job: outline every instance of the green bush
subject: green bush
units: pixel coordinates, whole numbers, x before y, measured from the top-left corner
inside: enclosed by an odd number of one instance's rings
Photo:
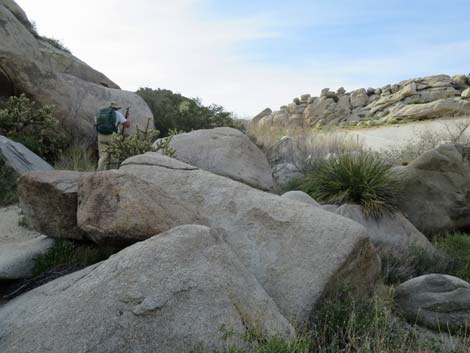
[[[366,216],[379,216],[384,213],[396,209],[400,192],[400,185],[397,177],[393,174],[389,165],[375,155],[364,153],[358,154],[345,154],[330,158],[316,161],[311,172],[298,182],[295,188],[299,189],[309,194],[316,200],[321,203],[344,204],[349,203],[361,205]]]
[[[58,121],[53,115],[54,110],[53,106],[42,106],[26,97],[27,96],[23,94],[18,97],[12,96],[0,106],[0,134],[22,144],[49,162],[54,162],[66,145],[66,140],[64,134],[58,129]]]
[[[44,37],[46,36],[40,36],[40,39],[45,42],[51,45],[57,49],[67,53],[71,54],[71,53],[70,49],[66,47],[62,41],[54,38]]]
[[[16,185],[16,175],[11,169],[6,166],[4,162],[0,158],[0,207],[7,206],[13,204],[17,202]]]
[[[118,249],[107,247],[97,247],[96,245],[88,244],[81,244],[66,240],[60,239],[55,241],[53,247],[45,254],[40,256],[35,259],[35,266],[33,270],[33,275],[38,276],[46,272],[64,268],[80,269],[91,265],[109,258],[112,254],[116,253]]]
[[[154,147],[154,144],[159,135],[159,130],[149,129],[149,122],[144,130],[137,128],[135,134],[128,136],[121,134],[113,134],[112,140],[107,147],[107,151],[109,154],[108,168],[118,168],[123,161],[133,156],[142,154],[151,151],[155,152],[161,150],[163,154],[171,157],[175,157],[175,150],[170,147],[170,143],[173,135],[171,135],[158,141]]]
[[[398,255],[383,250],[380,254],[382,261],[382,276],[385,283],[393,285],[399,284],[416,277],[427,274],[438,273],[451,275],[462,279],[466,281],[470,281],[470,235],[461,233],[452,233],[441,236],[431,240],[438,252],[432,253],[420,248],[414,247],[410,248],[408,252]]]
[[[171,130],[176,130],[184,132],[201,129],[208,129],[222,126],[243,129],[243,125],[234,119],[231,113],[224,111],[223,107],[216,105],[204,106],[199,99],[192,99],[173,92],[169,90],[162,89],[141,88],[137,92],[146,102],[150,108],[154,116],[154,124],[156,129],[160,131],[162,137],[168,136]]]

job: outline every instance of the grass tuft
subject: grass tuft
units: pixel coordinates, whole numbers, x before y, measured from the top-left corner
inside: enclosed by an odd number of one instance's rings
[[[341,204],[351,203],[361,205],[366,216],[377,217],[387,212],[396,210],[400,192],[400,183],[392,171],[391,166],[375,155],[364,153],[359,154],[345,154],[323,160],[317,161],[311,172],[298,182],[298,188],[311,196],[317,201],[322,203]]]

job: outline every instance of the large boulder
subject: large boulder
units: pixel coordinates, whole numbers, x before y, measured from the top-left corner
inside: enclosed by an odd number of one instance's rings
[[[431,274],[412,279],[400,285],[395,292],[395,301],[398,309],[410,323],[417,323],[432,329],[442,332],[455,332],[470,327],[470,284],[467,282],[455,277],[439,274]]]
[[[290,337],[295,331],[253,276],[241,263],[225,243],[220,235],[206,227],[191,225],[176,228],[162,235],[134,245],[103,262],[49,283],[18,298],[0,309],[0,349],[1,353],[35,352],[116,353],[143,352],[188,353],[197,349],[208,352],[223,351],[230,345],[247,346],[242,337],[254,332],[269,336]]]
[[[145,102],[135,93],[120,90],[118,86],[102,74],[98,72],[68,52],[50,44],[36,33],[23,11],[12,0],[0,2],[0,96],[9,96],[20,93],[26,93],[35,100],[43,104],[52,104],[56,106],[56,115],[63,123],[64,127],[78,136],[86,138],[91,142],[95,135],[94,124],[94,118],[97,108],[108,105],[112,101],[116,101],[125,107],[130,106],[134,125],[144,126],[148,118],[152,118],[152,114]]]
[[[169,195],[162,189],[141,179],[114,171],[86,174],[80,178],[78,189],[78,209],[77,218],[78,226],[86,233],[88,238],[97,243],[123,245],[147,239],[153,236],[169,230],[179,225],[192,224],[207,224],[207,221],[200,216],[198,211],[189,205]]]
[[[288,199],[296,201],[315,207],[320,207],[319,203],[317,202],[310,196],[304,192],[300,191],[290,191],[283,194],[282,197]]]
[[[33,172],[23,175],[18,181],[18,194],[20,202],[20,206],[23,212],[26,223],[35,230],[50,237],[55,238],[78,240],[82,240],[86,239],[85,232],[78,227],[77,222],[77,195],[79,178],[84,173],[69,171],[51,171],[47,172]]]
[[[253,274],[277,304],[281,312],[294,323],[303,324],[309,320],[316,306],[328,291],[346,283],[351,286],[351,290],[366,291],[373,285],[380,269],[380,262],[371,244],[369,243],[365,229],[357,223],[314,207],[309,207],[301,203],[257,190],[238,182],[201,170],[195,169],[184,163],[157,153],[148,153],[128,159],[122,165],[119,171],[141,178],[162,188],[170,195],[198,209],[208,219],[210,227],[224,229],[226,241],[247,268]]]
[[[361,206],[346,204],[330,210],[342,216],[353,220],[364,226],[367,230],[370,240],[376,247],[400,254],[407,253],[410,249],[415,248],[423,249],[432,253],[434,249],[430,241],[398,211],[392,214],[385,214],[378,218],[370,217],[366,217]]]
[[[419,104],[411,104],[402,106],[398,106],[396,110],[392,111],[391,115],[398,119],[410,119],[414,120],[433,119],[447,117],[452,117],[470,115],[470,101],[459,98],[449,98],[445,99],[441,99],[433,101],[429,103]]]
[[[224,176],[262,190],[268,191],[272,191],[274,187],[274,183],[270,166],[266,157],[262,151],[244,134],[236,129],[223,127],[207,130],[199,130],[174,136],[170,144],[176,151],[176,158],[179,160],[207,171]]]
[[[403,180],[404,192],[405,196],[400,204],[400,208],[407,218],[425,235],[456,230],[470,230],[470,146],[454,144],[446,144],[424,154],[407,166],[396,168]]]
[[[5,137],[0,135],[0,159],[4,162],[6,166],[13,170],[18,175],[22,175],[32,171],[46,171],[53,170],[52,166],[37,155],[21,144],[13,141]]]
[[[18,207],[13,206],[6,208],[0,209],[0,281],[5,280],[14,280],[26,278],[32,275],[33,269],[35,264],[34,259],[38,256],[46,253],[54,243],[54,240],[45,237],[38,233],[25,228],[19,225],[20,219],[20,211]]]

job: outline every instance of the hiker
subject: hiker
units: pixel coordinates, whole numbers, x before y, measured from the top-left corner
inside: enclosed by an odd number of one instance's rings
[[[107,152],[107,148],[112,139],[112,134],[119,132],[119,127],[128,128],[130,127],[130,123],[119,110],[123,108],[113,101],[110,106],[100,109],[97,113],[95,119],[95,124],[98,135],[98,144],[99,158],[97,171],[102,171],[107,169],[110,157]]]

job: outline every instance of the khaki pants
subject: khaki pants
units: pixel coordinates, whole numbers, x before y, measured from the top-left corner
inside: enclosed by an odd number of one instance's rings
[[[114,135],[106,135],[98,134],[98,145],[99,159],[98,164],[97,171],[102,171],[107,170],[110,163],[110,157],[108,153],[107,152],[108,145],[112,140],[112,136]]]

